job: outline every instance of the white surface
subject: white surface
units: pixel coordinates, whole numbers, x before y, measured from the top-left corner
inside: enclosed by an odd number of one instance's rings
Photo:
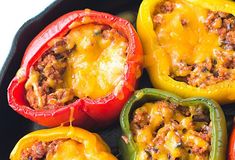
[[[0,70],[2,69],[4,61],[5,61],[8,54],[10,50],[11,44],[15,35],[17,31],[23,24],[25,22],[31,18],[35,16],[46,8],[49,4],[53,2],[54,0],[6,0],[0,4],[0,21],[1,19],[0,28]]]

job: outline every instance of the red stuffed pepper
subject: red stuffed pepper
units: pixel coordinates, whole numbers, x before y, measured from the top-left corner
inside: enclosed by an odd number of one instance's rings
[[[85,10],[74,11],[64,15],[53,22],[36,36],[26,49],[21,66],[16,75],[11,82],[8,89],[8,101],[10,106],[17,112],[27,118],[35,122],[48,127],[55,126],[72,121],[74,125],[89,127],[93,125],[104,126],[109,124],[118,118],[120,112],[124,104],[132,94],[136,85],[137,80],[141,74],[142,59],[143,55],[140,41],[136,32],[132,25],[127,21],[118,17],[105,13],[93,11],[87,9]]]
[[[233,127],[230,137],[229,142],[228,160],[235,160],[235,118],[234,116]]]

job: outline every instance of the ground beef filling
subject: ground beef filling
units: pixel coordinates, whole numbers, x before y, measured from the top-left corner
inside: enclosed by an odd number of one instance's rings
[[[208,86],[212,85],[228,80],[232,81],[235,80],[235,21],[235,17],[231,14],[220,12],[208,11],[207,17],[205,17],[205,22],[203,22],[207,31],[214,34],[218,35],[219,45],[220,49],[214,49],[210,57],[207,58],[203,61],[199,63],[188,63],[182,60],[176,60],[172,65],[172,69],[170,72],[170,76],[177,81],[184,82],[192,86],[197,87],[204,88]],[[164,1],[159,5],[157,6],[153,15],[154,28],[160,27],[163,22],[164,24],[164,15],[171,14],[177,6],[179,2],[168,1]],[[181,22],[183,28],[188,26],[186,24],[190,23],[190,19],[186,19],[182,18],[184,19],[180,19],[180,24]]]
[[[174,9],[175,7],[175,3],[171,1],[163,1],[165,2],[161,2],[158,6],[157,4],[155,11],[153,15],[153,21],[155,28],[159,25],[164,21],[163,16],[163,15],[167,13],[171,13]]]
[[[164,101],[156,101],[158,102],[144,104],[143,106],[134,111],[133,118],[131,122],[131,130],[133,134],[135,141],[140,149],[138,158],[139,157],[144,160],[162,159],[177,160],[182,160],[209,159],[210,150],[211,146],[211,126],[208,109],[202,106],[193,106],[187,107],[181,106]]]
[[[221,47],[227,50],[235,50],[235,17],[231,14],[226,13],[222,12],[217,12],[209,11],[208,14],[206,21],[206,26],[208,29],[208,31],[213,32],[219,35],[219,39]]]
[[[184,82],[192,86],[197,87],[204,88],[210,85],[216,84],[220,82],[222,82],[226,80],[235,80],[235,53],[232,54],[216,50],[213,53],[212,58],[208,58],[204,62],[191,65],[186,63],[187,62],[178,62],[174,67],[173,71],[174,71],[171,75],[171,77],[178,81]]]
[[[23,150],[21,154],[21,159],[19,160],[45,160],[47,159],[47,155],[53,155],[56,151],[59,144],[64,142],[67,140],[65,139],[59,139],[61,140],[56,140],[49,142],[45,142],[39,141],[35,142],[32,146]]]
[[[66,49],[66,39],[59,39],[61,40],[56,40],[52,48],[47,51],[38,61],[32,68],[29,78],[25,85],[26,91],[26,98],[32,108],[37,109],[54,109],[60,105],[64,105],[73,101],[78,98],[75,97],[72,89],[66,88],[63,87],[63,75],[66,69],[67,63],[67,58],[73,49]]]

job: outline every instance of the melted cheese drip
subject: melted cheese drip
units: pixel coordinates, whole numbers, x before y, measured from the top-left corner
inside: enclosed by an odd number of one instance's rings
[[[77,142],[73,140],[68,140],[62,143],[58,144],[56,151],[54,154],[48,154],[46,158],[48,160],[87,160],[87,158],[84,152],[84,148],[83,144]]]
[[[68,58],[68,64],[64,78],[66,85],[74,90],[76,96],[80,98],[85,97],[89,97],[94,99],[106,96],[114,90],[116,86],[122,85],[122,81],[124,73],[124,69],[126,58],[127,40],[122,36],[115,30],[106,30],[102,32],[108,32],[105,36],[101,31],[102,25],[86,24],[71,30],[71,32],[67,35],[68,45],[71,46],[76,46],[75,50],[72,52]]]
[[[137,145],[138,145],[139,151],[137,155],[138,160],[148,160],[148,155],[145,150],[148,145],[155,143],[159,140],[164,141],[163,144],[157,146],[158,151],[153,155],[152,159],[163,160],[168,160],[168,153],[170,153],[172,159],[177,158],[184,160],[198,160],[202,159],[206,160],[209,159],[209,155],[199,155],[192,153],[188,153],[188,147],[184,146],[187,144],[191,144],[209,151],[209,147],[210,149],[208,142],[199,137],[193,134],[197,127],[201,128],[204,123],[200,123],[193,125],[193,121],[192,117],[195,110],[195,106],[189,106],[189,110],[192,116],[186,117],[178,111],[174,111],[167,106],[162,103],[155,102],[157,103],[146,103],[141,107],[137,109],[134,113],[138,114],[137,113],[142,111],[146,111],[150,117],[148,126],[147,124],[142,128],[137,130],[136,135],[133,137]],[[158,128],[157,135],[164,135],[159,139],[154,139],[153,132]],[[177,129],[171,125],[174,120],[179,121],[179,126]],[[179,142],[184,144],[179,147],[178,148]],[[184,134],[183,129],[188,129]],[[162,124],[165,125],[162,127],[158,127]]]
[[[182,0],[175,0],[176,6],[172,12],[170,13],[163,14],[163,23],[157,26],[156,31],[157,36],[160,44],[169,55],[173,64],[174,64],[180,61],[186,62],[188,64],[192,64],[202,62],[206,60],[206,58],[211,57],[214,49],[220,49],[219,44],[219,38],[216,34],[208,32],[205,25],[205,21],[207,16],[208,10],[191,4]],[[182,25],[181,20],[186,20],[187,24],[184,26]]]
[[[29,78],[25,84],[25,89],[28,90],[31,88],[29,87],[33,87],[34,93],[35,91],[35,95],[38,97],[37,100],[38,106],[43,106],[43,102],[42,98],[39,93],[38,86],[39,76],[40,76],[39,72],[38,72],[33,69],[31,69]]]

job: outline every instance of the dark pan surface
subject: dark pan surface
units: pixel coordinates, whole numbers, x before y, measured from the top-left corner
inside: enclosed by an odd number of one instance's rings
[[[136,14],[141,0],[120,0],[116,1],[104,0],[57,0],[36,17],[32,19],[27,22],[20,28],[15,37],[8,57],[0,74],[0,98],[1,102],[0,109],[0,159],[4,160],[8,159],[10,153],[17,141],[26,134],[34,130],[44,128],[19,115],[15,112],[8,106],[7,97],[7,88],[11,80],[15,75],[19,67],[25,50],[27,46],[34,37],[46,26],[54,20],[64,14],[71,11],[81,9],[89,8],[94,10],[106,12],[117,15],[126,11],[132,11]],[[111,148],[113,153],[118,156],[118,147],[117,145],[120,138],[121,133],[120,128],[118,122],[107,129],[95,131],[101,135]],[[235,115],[235,109],[233,109],[233,104],[223,106],[226,116],[229,131],[231,129],[232,115]],[[151,84],[148,78],[146,71],[144,73],[140,80],[139,88],[151,87]]]

